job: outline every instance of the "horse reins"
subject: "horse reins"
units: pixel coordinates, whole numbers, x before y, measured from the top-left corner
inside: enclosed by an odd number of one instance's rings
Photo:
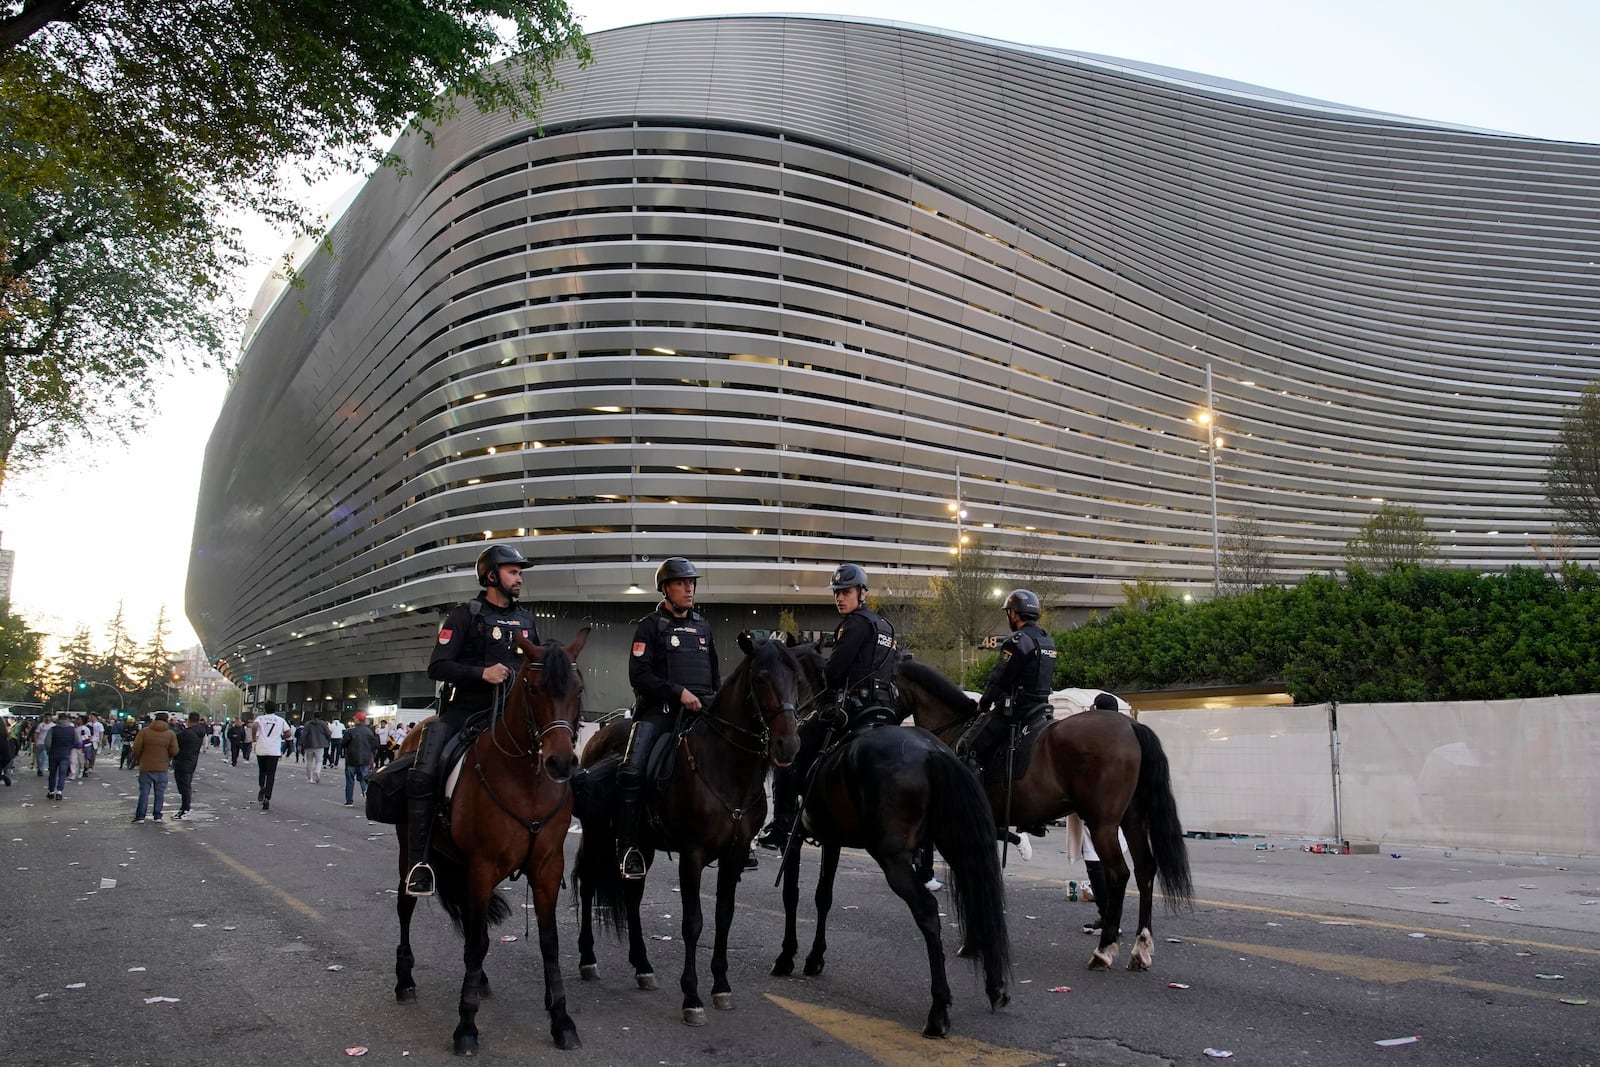
[[[777,711],[770,716],[763,715],[756,696],[753,678],[748,695],[748,711],[762,725],[759,732],[726,719],[710,717],[701,717],[678,737],[689,771],[701,780],[707,791],[729,812],[732,821],[738,823],[742,818],[746,807],[731,805],[699,771],[698,761],[687,743],[695,725],[701,723],[736,750],[752,756],[764,756],[770,743],[772,720],[786,714],[798,714],[794,703],[781,702]],[[730,731],[742,738],[754,739],[752,744],[729,735]]]

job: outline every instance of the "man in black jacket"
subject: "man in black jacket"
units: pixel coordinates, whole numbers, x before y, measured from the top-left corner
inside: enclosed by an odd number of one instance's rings
[[[48,759],[47,798],[58,800],[64,799],[64,785],[70,774],[72,753],[79,745],[78,733],[67,714],[58,714],[55,724],[48,733]]]
[[[172,763],[174,779],[181,798],[180,811],[175,815],[176,820],[188,820],[192,804],[193,778],[202,749],[210,728],[203,722],[198,712],[191,712],[188,716],[186,728],[177,731],[178,753]]]

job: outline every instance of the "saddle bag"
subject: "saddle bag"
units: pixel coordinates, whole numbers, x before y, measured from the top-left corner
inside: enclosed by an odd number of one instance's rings
[[[408,752],[392,761],[369,776],[365,801],[366,817],[372,821],[392,825],[400,823],[406,816],[406,793],[408,773],[417,758],[415,752]]]

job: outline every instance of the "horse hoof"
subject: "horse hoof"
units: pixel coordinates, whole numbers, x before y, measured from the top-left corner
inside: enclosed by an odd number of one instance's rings
[[[779,958],[774,964],[771,970],[770,975],[777,977],[787,977],[792,975],[793,971],[793,959]]]
[[[1136,951],[1130,958],[1127,969],[1130,971],[1141,972],[1150,970],[1151,962],[1148,958],[1142,958]]]
[[[819,975],[823,972],[825,964],[824,960],[820,958],[807,958],[802,972],[807,976],[815,977]]]
[[[713,1007],[718,1010],[732,1010],[734,1006],[731,992],[713,993]]]
[[[580,977],[582,981],[598,981],[600,978],[600,972],[597,964],[584,964],[580,966]]]
[[[991,1011],[996,1011],[1007,1006],[1010,1002],[1009,994],[1003,990],[996,992],[991,992],[989,996]]]
[[[922,1036],[933,1039],[943,1039],[947,1037],[949,1029],[949,1022],[947,1013],[934,1009],[930,1013],[927,1023],[922,1032]]]
[[[980,954],[979,950],[975,947],[969,944],[963,944],[958,950],[956,954],[958,958],[967,959],[979,958]]]
[[[554,1035],[556,1048],[568,1051],[581,1048],[581,1042],[575,1030],[569,1027]]]
[[[463,1035],[454,1040],[454,1053],[459,1056],[474,1056],[478,1048],[478,1040],[476,1036],[470,1035]]]
[[[395,995],[397,1003],[411,1003],[416,1001],[417,997],[416,988],[413,986],[396,989]]]
[[[702,1026],[706,1024],[706,1016],[704,1008],[685,1008],[682,1013],[685,1024],[692,1026]]]
[[[653,991],[658,989],[658,983],[656,977],[653,973],[640,973],[635,975],[637,985],[640,990],[649,991]]]
[[[1087,969],[1091,971],[1106,971],[1110,970],[1112,961],[1111,957],[1102,953],[1097,951],[1091,957]]]

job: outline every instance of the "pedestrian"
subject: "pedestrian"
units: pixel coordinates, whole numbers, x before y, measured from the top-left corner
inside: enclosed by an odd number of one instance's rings
[[[48,760],[47,799],[64,799],[64,783],[70,776],[73,753],[78,751],[79,740],[77,731],[66,712],[57,716],[56,722],[48,731],[46,742]]]
[[[337,716],[327,723],[329,734],[329,744],[326,755],[327,766],[338,766],[343,748],[343,736],[345,732],[345,727],[342,721]]]
[[[354,713],[354,724],[345,732],[343,756],[345,767],[345,797],[344,806],[354,806],[354,786],[359,782],[361,794],[366,795],[368,777],[376,761],[380,746],[377,734],[366,722],[366,714],[360,710]]]
[[[693,609],[699,572],[688,559],[676,556],[663,560],[656,572],[656,587],[662,598],[655,610],[639,620],[633,636],[628,676],[635,695],[633,719],[623,761],[616,774],[618,797],[615,837],[619,869],[624,880],[642,880],[646,873],[644,859],[634,844],[646,763],[655,740],[670,733],[676,720],[707,713],[721,683],[719,660],[709,621]]]
[[[522,587],[522,567],[531,563],[516,550],[494,544],[479,554],[475,569],[482,592],[473,600],[454,607],[441,626],[428,668],[429,679],[446,684],[439,717],[425,730],[416,760],[407,776],[407,854],[414,865],[406,875],[404,891],[412,897],[432,896],[434,889],[434,872],[426,860],[434,821],[441,757],[445,744],[477,713],[495,706],[504,686],[521,668],[522,656],[516,641],[519,635],[537,646],[539,639],[531,613],[516,602]]]
[[[113,748],[120,747],[122,739],[122,727],[120,714],[113,716],[107,731],[108,748]]]
[[[276,702],[268,700],[264,704],[264,713],[253,720],[250,725],[250,743],[254,747],[258,769],[258,798],[263,812],[269,810],[278,763],[283,751],[284,742],[289,733],[288,723],[278,715]]]
[[[320,774],[330,737],[328,724],[319,718],[312,717],[302,724],[300,732],[301,742],[305,757],[306,781],[320,784]]]
[[[37,776],[45,776],[48,762],[49,740],[54,723],[47,716],[41,715],[34,728],[32,741],[33,745],[33,754]]]
[[[233,722],[228,728],[227,735],[230,747],[231,765],[237,766],[242,755],[248,761],[250,753],[249,748],[249,734],[245,721]]]
[[[154,822],[161,822],[171,760],[180,753],[176,733],[169,726],[167,713],[163,711],[155,714],[153,721],[140,730],[132,745],[132,754],[139,768],[139,793],[132,824],[144,823],[148,810]]]
[[[0,718],[0,780],[7,788],[12,785],[10,774],[10,766],[16,751],[16,747],[12,737],[13,724],[9,718]]]
[[[193,778],[208,730],[198,712],[191,712],[188,717],[188,726],[177,733],[178,753],[172,764],[174,777],[181,799],[180,812],[175,816],[175,820],[188,820],[192,806]]]

